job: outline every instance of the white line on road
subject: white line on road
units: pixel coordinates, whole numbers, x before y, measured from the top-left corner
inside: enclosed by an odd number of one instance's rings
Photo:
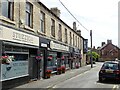
[[[116,90],[120,87],[118,85],[114,85],[112,89],[112,90]]]

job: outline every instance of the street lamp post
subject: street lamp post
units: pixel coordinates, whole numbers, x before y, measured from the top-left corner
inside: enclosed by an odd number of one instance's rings
[[[91,46],[91,50],[90,51],[91,55],[90,56],[91,68],[93,68],[93,64],[92,51],[92,30],[90,30],[90,34]]]

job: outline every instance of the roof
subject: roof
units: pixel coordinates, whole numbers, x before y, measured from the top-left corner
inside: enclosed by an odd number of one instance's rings
[[[105,44],[101,47],[97,49],[100,50],[105,47],[106,47],[107,44]]]
[[[101,50],[108,46],[110,44],[114,46],[115,47],[120,50],[118,47],[111,43],[107,43],[109,44],[105,44],[101,47],[97,49],[100,50]]]

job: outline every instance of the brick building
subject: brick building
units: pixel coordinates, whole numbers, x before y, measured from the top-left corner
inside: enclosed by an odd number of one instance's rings
[[[102,42],[102,47],[99,48],[98,51],[99,49],[100,61],[114,60],[117,58],[119,58],[119,53],[120,49],[116,46],[112,44],[112,40],[107,40],[107,44],[104,43],[106,42]]]

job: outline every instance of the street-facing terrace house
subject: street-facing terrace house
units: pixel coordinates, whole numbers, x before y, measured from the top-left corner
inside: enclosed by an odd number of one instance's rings
[[[106,42],[102,42],[102,46],[98,49],[100,57],[99,61],[103,61],[114,60],[119,59],[119,55],[120,49],[112,43],[112,40],[107,40],[107,44],[104,43]]]
[[[22,82],[27,82],[33,79],[47,78],[46,77],[46,70],[52,70],[52,73],[56,72],[57,68],[63,66],[67,69],[75,68],[76,63],[78,65],[84,66],[86,61],[86,57],[85,56],[87,48],[87,44],[86,42],[87,40],[82,37],[80,33],[80,30],[76,30],[76,26],[75,21],[73,25],[73,29],[60,19],[60,10],[57,9],[59,8],[53,8],[49,9],[42,3],[38,0],[32,1],[34,0],[1,0],[0,7],[2,8],[0,14],[1,14],[0,19],[0,57],[1,76],[0,81],[1,79],[3,88],[8,88],[24,83]]]

